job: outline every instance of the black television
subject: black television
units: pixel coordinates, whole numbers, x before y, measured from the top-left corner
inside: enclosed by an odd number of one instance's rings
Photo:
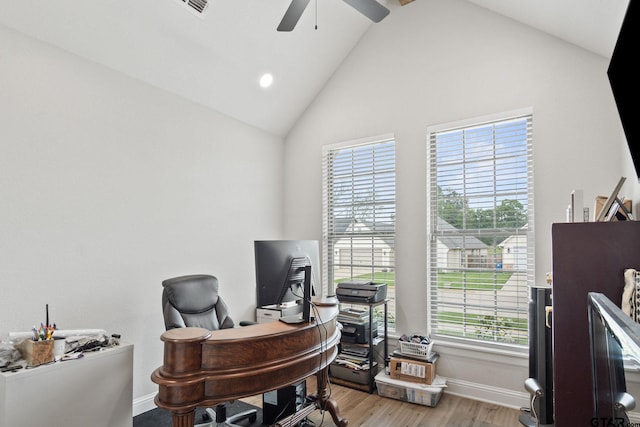
[[[315,240],[255,240],[254,244],[256,279],[256,302],[258,307],[276,306],[287,308],[293,307],[308,317],[308,313],[305,313],[305,302],[310,303],[311,296],[315,294],[315,289],[320,287],[320,269],[319,242]],[[305,281],[307,281],[309,288],[305,296]]]
[[[617,107],[638,180],[640,181],[640,128],[637,123],[637,105],[640,98],[640,78],[637,67],[638,53],[640,49],[640,7],[639,0],[630,0],[612,56],[607,72],[610,83]]]
[[[603,293],[589,292],[588,297],[588,310],[593,390],[594,412],[591,425],[599,426],[618,425],[629,425],[629,420],[627,412],[635,408],[635,398],[627,392],[624,364],[626,360],[636,364],[640,364],[640,326],[635,322],[608,298]]]

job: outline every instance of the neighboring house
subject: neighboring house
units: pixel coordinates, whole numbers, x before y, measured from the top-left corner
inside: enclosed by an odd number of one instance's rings
[[[392,225],[384,222],[372,223],[362,222],[355,219],[338,219],[334,225],[336,233],[344,236],[336,241],[334,248],[334,263],[338,265],[343,264],[369,266],[374,262],[378,265],[393,265],[395,257],[395,251],[392,240],[385,239],[385,232]],[[488,246],[475,237],[447,234],[447,231],[456,231],[455,227],[438,217],[438,229],[446,233],[438,237],[437,248],[438,268],[471,268],[486,267],[489,256]]]
[[[526,270],[527,266],[527,239],[526,235],[517,235],[512,235],[505,239],[499,246],[503,249],[502,254],[503,268],[509,270]]]
[[[341,264],[350,265],[372,266],[372,264],[379,265],[394,265],[395,259],[395,251],[393,245],[393,239],[386,239],[385,235],[387,230],[393,232],[392,224],[382,222],[374,223],[361,222],[355,219],[338,219],[334,225],[336,233],[344,236],[336,241],[334,248],[334,262],[337,266]]]
[[[437,241],[437,265],[439,269],[456,268],[474,268],[487,266],[489,251],[487,245],[475,237],[471,236],[465,236],[455,233],[457,229],[443,219],[438,217],[438,230],[444,234],[438,236]],[[448,234],[449,230],[453,233]]]

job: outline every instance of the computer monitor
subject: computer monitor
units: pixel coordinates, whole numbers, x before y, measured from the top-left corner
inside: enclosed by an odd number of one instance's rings
[[[627,392],[624,363],[625,358],[636,363],[640,362],[640,326],[634,321],[602,293],[590,292],[588,296],[588,310],[591,356],[594,408],[593,420],[602,421],[609,425],[630,425],[627,412],[635,408],[635,398]]]
[[[311,294],[315,294],[315,289],[320,286],[320,271],[319,242],[315,240],[261,240],[254,242],[256,276],[257,306],[262,307],[274,305],[286,306],[299,305],[302,309],[304,291],[305,267],[310,267],[310,278]]]

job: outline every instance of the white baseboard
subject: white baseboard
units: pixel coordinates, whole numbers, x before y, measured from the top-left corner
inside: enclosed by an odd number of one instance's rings
[[[140,397],[133,400],[133,406],[132,410],[133,416],[135,416],[156,408],[157,407],[154,402],[154,400],[156,393],[152,393],[145,396]]]
[[[462,397],[502,406],[518,409],[522,407],[528,407],[530,404],[530,396],[528,393],[481,384],[451,378],[447,378],[447,386],[444,392]]]
[[[528,393],[499,388],[455,379],[448,378],[445,393],[449,393],[461,397],[512,408],[517,409],[530,406],[530,396]],[[640,412],[631,411],[627,413],[631,425],[640,425]]]

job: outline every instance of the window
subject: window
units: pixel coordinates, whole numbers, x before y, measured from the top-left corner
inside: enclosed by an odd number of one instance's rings
[[[428,130],[428,253],[429,317],[431,334],[435,336],[460,337],[494,343],[527,344],[528,298],[528,286],[533,284],[534,265],[533,218],[533,188],[531,134],[532,121],[530,112],[505,118],[453,126],[439,126]]]
[[[329,289],[334,289],[339,282],[347,280],[363,280],[387,284],[389,328],[393,330],[395,322],[395,142],[392,135],[370,140],[324,147],[323,154],[323,263],[326,269],[324,277]]]

